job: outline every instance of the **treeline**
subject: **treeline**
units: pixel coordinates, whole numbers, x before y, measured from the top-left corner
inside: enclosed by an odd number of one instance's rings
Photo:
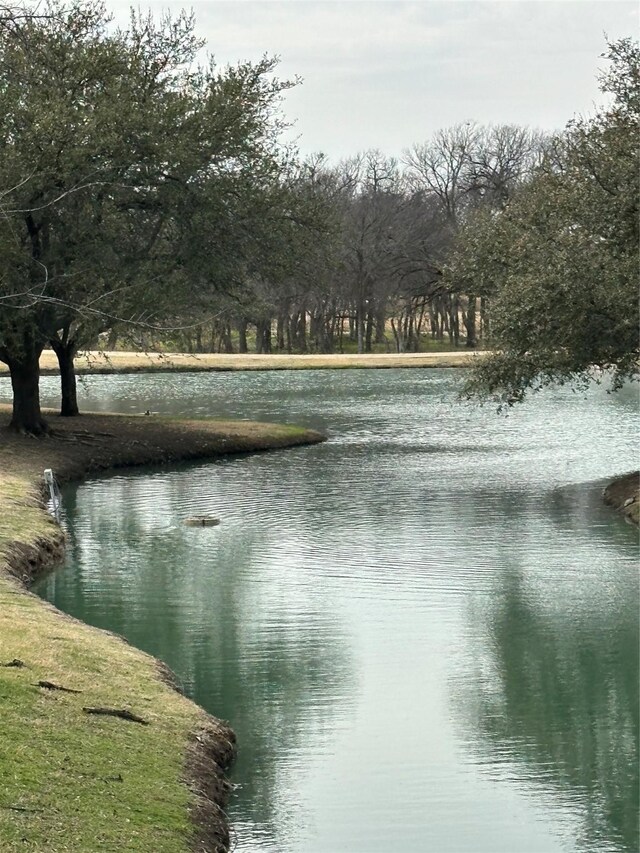
[[[257,352],[342,352],[346,346],[368,353],[376,343],[398,352],[417,351],[426,337],[475,348],[487,326],[486,301],[445,276],[446,265],[463,223],[479,211],[501,211],[518,187],[528,180],[544,155],[545,141],[540,135],[516,126],[480,127],[471,123],[438,132],[431,141],[411,148],[401,162],[370,150],[332,168],[321,156],[302,165],[308,189],[322,209],[322,228],[310,228],[286,275],[252,277],[228,300],[218,299],[218,316],[201,327],[185,330],[174,338],[179,348],[191,351],[247,352],[250,340]]]
[[[612,71],[602,86],[613,95],[614,105],[590,122],[578,123],[552,139],[516,126],[485,127],[469,123],[441,131],[407,151],[400,162],[371,150],[333,166],[321,155],[303,161],[282,140],[281,96],[294,83],[277,79],[272,59],[223,68],[195,63],[200,47],[191,15],[154,19],[134,14],[126,30],[112,28],[101,3],[52,0],[46,6],[0,8],[0,359],[9,366],[14,397],[12,427],[36,434],[47,432],[38,399],[38,360],[44,347],[52,347],[60,363],[63,415],[77,414],[73,361],[78,350],[120,342],[148,348],[163,346],[197,351],[256,352],[416,351],[430,338],[456,346],[494,345],[521,360],[531,352],[536,310],[555,335],[519,375],[503,363],[482,381],[491,393],[507,382],[527,388],[562,348],[562,328],[575,329],[565,296],[572,286],[570,305],[593,315],[581,328],[596,341],[620,339],[618,301],[629,315],[630,256],[637,233],[637,45],[628,40],[611,47]],[[626,328],[618,350],[610,343],[600,365],[629,352],[632,335]],[[574,250],[585,260],[578,273]],[[610,305],[609,284],[618,295]],[[570,360],[556,368],[573,371]]]

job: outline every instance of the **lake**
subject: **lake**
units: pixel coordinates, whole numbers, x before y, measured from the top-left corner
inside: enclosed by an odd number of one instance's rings
[[[327,431],[328,442],[310,447],[104,476],[64,489],[64,520],[70,535],[67,566],[38,584],[37,592],[76,617],[116,632],[170,664],[193,699],[232,724],[240,740],[230,812],[233,838],[240,853],[514,853],[636,851],[638,843],[638,533],[600,502],[604,481],[637,465],[637,396],[632,387],[612,396],[600,385],[584,393],[545,391],[506,416],[457,400],[458,371],[418,369],[88,376],[80,388],[84,409],[260,419],[302,424]],[[185,528],[185,516],[211,513],[222,520],[218,528]],[[57,379],[42,379],[44,403],[56,404]]]

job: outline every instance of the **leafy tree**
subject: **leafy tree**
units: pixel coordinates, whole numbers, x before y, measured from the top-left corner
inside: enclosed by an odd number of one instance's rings
[[[68,5],[51,0],[41,16],[0,19],[0,187],[11,188],[1,199],[0,357],[9,365],[14,391],[13,428],[37,434],[47,430],[38,404],[38,359],[43,347],[50,341],[60,359],[66,414],[77,412],[73,386],[73,356],[79,346],[116,322],[149,324],[172,320],[212,287],[231,286],[243,276],[260,213],[258,202],[278,180],[283,167],[278,150],[278,97],[291,84],[272,78],[275,62],[269,59],[225,69],[192,66],[197,48],[193,18],[184,14],[159,21],[133,16],[128,30],[109,32],[103,5],[76,0]]]
[[[494,397],[507,405],[522,400],[528,391],[553,383],[590,381],[594,367],[613,372],[614,388],[638,374],[638,196],[640,168],[638,142],[640,123],[640,56],[638,44],[628,39],[609,46],[610,71],[600,79],[602,90],[613,95],[613,103],[590,120],[574,121],[549,149],[543,163],[532,178],[501,211],[490,211],[470,219],[459,236],[457,254],[448,272],[450,278],[491,297],[491,343],[495,351],[475,368],[468,393]]]

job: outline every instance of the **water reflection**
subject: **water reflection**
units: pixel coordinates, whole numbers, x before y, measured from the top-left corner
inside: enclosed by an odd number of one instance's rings
[[[337,711],[347,716],[353,690],[352,664],[340,631],[331,618],[331,604],[297,595],[294,608],[277,581],[278,567],[261,558],[273,551],[270,532],[239,517],[219,528],[193,529],[181,524],[194,497],[189,468],[185,475],[115,476],[101,480],[98,488],[81,490],[65,490],[65,517],[69,536],[68,559],[79,569],[75,572],[59,572],[42,581],[37,591],[90,623],[122,634],[133,644],[163,659],[177,674],[187,694],[219,716],[232,720],[240,741],[239,757],[234,768],[234,781],[243,792],[233,817],[237,834],[243,821],[250,821],[252,833],[277,842],[286,824],[286,811],[295,808],[297,822],[303,820],[299,803],[284,804],[278,790],[281,767],[311,735],[317,749],[332,742],[332,721]],[[256,589],[255,565],[262,574]],[[288,838],[296,837],[292,818]],[[217,497],[211,508],[220,511]]]
[[[600,513],[599,490],[582,487],[555,494],[551,502],[562,511],[554,516],[562,538],[575,533],[573,561],[554,535],[541,536],[548,553],[544,574],[529,555],[510,547],[492,600],[473,598],[469,605],[469,629],[475,641],[473,656],[466,660],[466,682],[455,686],[465,724],[467,745],[485,771],[498,776],[500,766],[521,783],[533,783],[531,794],[539,798],[553,790],[556,803],[569,803],[580,819],[575,838],[576,848],[586,851],[634,851],[638,850],[639,740],[638,661],[639,635],[638,621],[639,601],[637,565],[628,552],[629,530],[616,529],[615,523],[602,526],[597,548],[585,547],[586,537]],[[528,533],[523,515],[516,512],[524,535]],[[610,560],[609,549],[618,550],[618,560]],[[585,511],[591,506],[596,517]]]
[[[120,633],[168,662],[198,702],[233,723],[242,749],[233,779],[241,786],[229,809],[241,853],[513,853],[617,852],[633,849],[637,822],[637,656],[638,622],[637,536],[600,503],[599,489],[583,483],[632,466],[635,450],[636,399],[592,393],[547,392],[507,418],[457,404],[452,374],[446,371],[365,371],[334,373],[109,377],[94,380],[104,408],[140,411],[152,397],[167,411],[291,420],[328,428],[330,441],[314,447],[89,481],[65,493],[72,542],[67,569],[46,581],[42,591],[64,610]],[[199,512],[222,518],[220,527],[197,529],[184,527],[182,518]]]

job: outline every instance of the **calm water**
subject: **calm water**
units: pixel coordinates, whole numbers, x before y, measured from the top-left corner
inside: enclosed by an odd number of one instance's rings
[[[66,518],[71,538],[67,566],[37,589],[65,611],[117,632],[164,660],[177,672],[191,696],[235,727],[241,748],[233,778],[238,786],[230,811],[238,851],[257,853],[515,853],[636,851],[638,802],[638,548],[636,532],[600,504],[600,479],[632,468],[636,460],[637,399],[630,389],[611,397],[600,387],[588,393],[548,392],[506,417],[456,402],[454,371],[407,370],[94,377],[83,386],[84,408],[258,418],[307,424],[327,430],[330,441],[319,446],[97,479],[65,491]],[[181,521],[192,513],[215,513],[223,522],[217,528],[189,529]],[[57,381],[46,379],[43,390],[54,395]]]

